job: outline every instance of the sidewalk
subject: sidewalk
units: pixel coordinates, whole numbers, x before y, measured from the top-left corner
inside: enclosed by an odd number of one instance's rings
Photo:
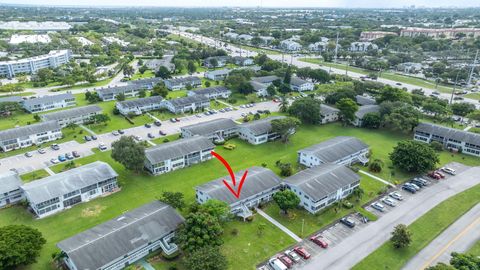
[[[385,180],[374,175],[362,170],[359,170],[359,172],[370,177],[387,185],[393,187],[394,187],[396,186],[391,183]]]
[[[92,135],[97,136],[97,134],[90,129],[83,125],[79,125],[80,127]]]
[[[268,215],[260,209],[256,208],[257,212],[263,217],[269,221],[284,232],[294,239],[295,241],[300,242],[303,240],[294,233],[284,226]]]

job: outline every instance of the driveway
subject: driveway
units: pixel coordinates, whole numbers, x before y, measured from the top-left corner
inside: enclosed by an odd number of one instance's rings
[[[399,205],[393,210],[386,213],[379,219],[346,238],[337,245],[333,246],[326,252],[320,254],[314,257],[301,269],[310,270],[326,269],[333,270],[340,269],[338,270],[350,269],[364,258],[374,251],[384,243],[389,240],[391,232],[396,225],[401,224],[410,224],[443,201],[454,195],[474,186],[480,183],[480,167],[469,168],[457,163],[447,165],[460,169],[456,176],[446,178],[414,195],[408,200]]]

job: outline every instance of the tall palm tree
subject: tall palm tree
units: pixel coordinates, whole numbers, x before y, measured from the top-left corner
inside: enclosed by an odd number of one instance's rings
[[[280,112],[284,113],[287,112],[289,105],[288,99],[287,99],[285,95],[282,95],[280,98],[280,103],[279,105],[280,109],[279,107]]]

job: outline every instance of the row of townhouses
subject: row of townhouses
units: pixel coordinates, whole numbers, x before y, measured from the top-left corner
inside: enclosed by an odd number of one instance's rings
[[[43,122],[25,126],[0,131],[0,150],[4,152],[27,147],[34,145],[37,145],[62,138],[61,127],[57,121],[46,121],[48,122]]]
[[[214,86],[216,87],[203,88],[201,89],[188,91],[187,95],[190,96],[198,95],[202,95],[205,96],[211,100],[218,99],[225,99],[229,98],[232,93],[229,89],[223,86]]]
[[[92,122],[92,117],[102,113],[102,108],[96,105],[90,105],[69,109],[59,111],[40,115],[41,120],[46,122],[51,121],[56,121],[62,128],[70,124],[78,124],[76,125],[85,124]]]
[[[140,115],[146,112],[154,110],[158,110],[162,108],[163,97],[159,96],[151,96],[153,97],[140,98],[132,100],[121,101],[116,103],[116,107],[122,115],[130,115],[128,114]]]
[[[35,113],[64,108],[74,106],[76,106],[76,101],[74,95],[70,93],[63,93],[65,94],[53,95],[44,96],[42,97],[32,98],[22,101],[21,104],[25,110],[31,113]]]
[[[233,57],[227,56],[214,56],[212,57],[208,57],[203,60],[203,66],[210,68],[223,67],[230,63],[240,66],[247,66],[255,64],[253,58],[244,57],[240,56]],[[216,65],[214,67],[213,63],[214,65],[216,61]]]
[[[165,85],[169,90],[174,91],[184,89],[188,87],[186,86],[191,86],[189,87],[194,88],[201,87],[202,83],[201,79],[195,76],[190,76],[186,77],[181,77],[164,80]]]
[[[268,96],[267,90],[268,86],[270,86],[274,81],[281,80],[281,78],[277,76],[272,75],[270,76],[256,77],[251,79],[250,83],[258,96]],[[300,78],[292,75],[290,86],[292,90],[301,92],[304,91],[310,91],[314,90],[314,83]]]

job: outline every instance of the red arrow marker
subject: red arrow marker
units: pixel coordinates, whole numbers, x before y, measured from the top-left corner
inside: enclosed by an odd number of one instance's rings
[[[211,151],[211,153],[215,158],[219,159],[222,164],[226,167],[232,180],[233,188],[224,178],[223,182],[224,184],[228,189],[236,198],[240,197],[241,190],[243,186],[245,180],[248,173],[248,169],[247,171],[246,169],[242,177],[238,186],[237,190],[234,189],[237,187],[236,182],[235,176],[231,168],[231,167],[225,159],[221,156],[213,151]]]

